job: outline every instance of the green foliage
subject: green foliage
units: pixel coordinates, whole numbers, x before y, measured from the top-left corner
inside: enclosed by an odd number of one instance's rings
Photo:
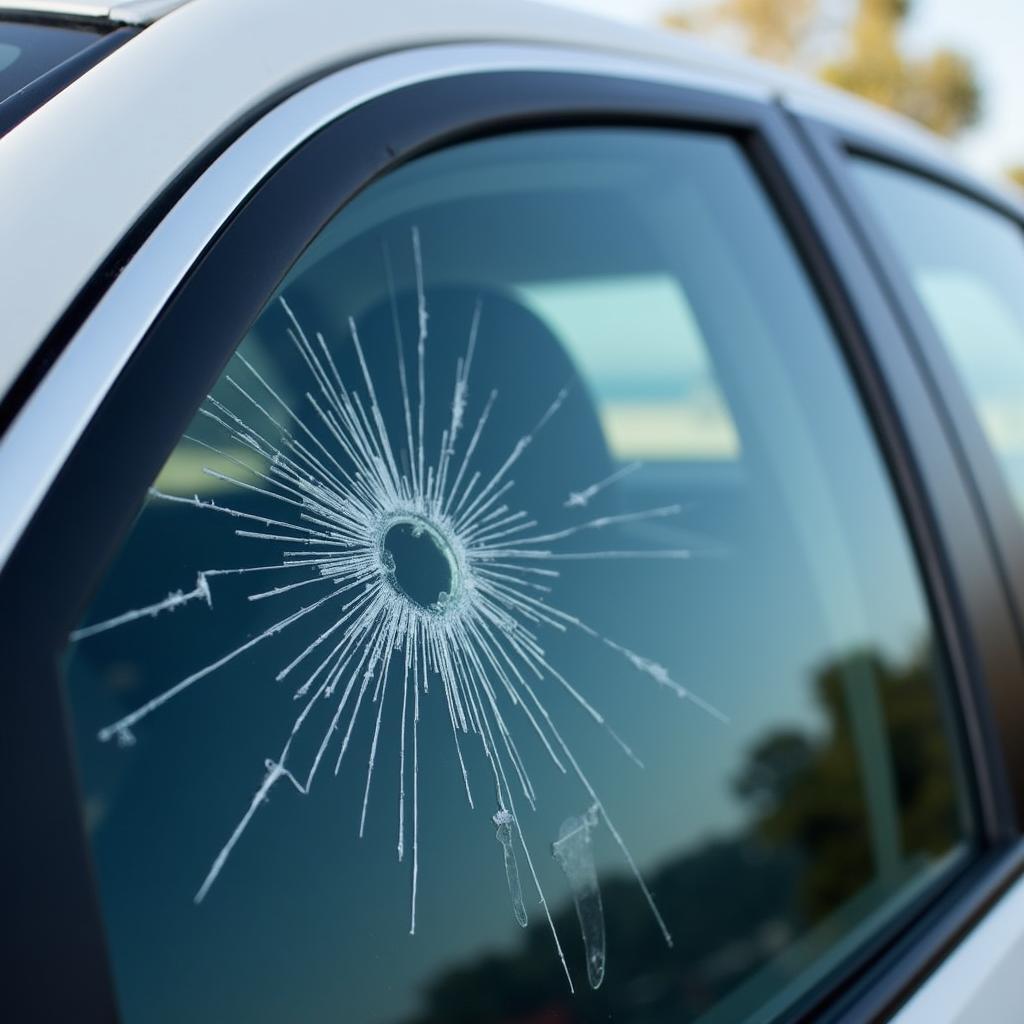
[[[422,1009],[406,1024],[595,1024],[612,1020],[686,1022],[698,1017],[760,971],[779,970],[772,984],[779,984],[859,919],[957,844],[961,832],[953,760],[936,696],[935,668],[929,651],[921,648],[909,661],[894,663],[872,650],[852,651],[821,666],[809,681],[821,712],[820,728],[783,727],[763,735],[740,765],[733,790],[748,814],[733,832],[681,848],[651,874],[651,888],[673,930],[674,946],[669,950],[628,874],[603,872],[600,884],[610,951],[608,981],[597,992],[581,987],[570,999],[544,920],[535,920],[512,948],[484,952],[433,977],[425,986]],[[867,777],[880,756],[893,791],[895,817],[887,823],[869,805]],[[554,919],[571,961],[579,962],[578,926],[572,904],[553,908]],[[878,748],[855,725],[857,706],[875,705]],[[885,867],[876,860],[877,834],[895,827],[887,834],[897,857]],[[671,794],[664,794],[666,813],[675,814]]]
[[[908,865],[940,854],[953,845],[958,831],[953,783],[955,770],[935,700],[930,659],[921,656],[908,666],[891,666],[874,654],[864,651],[825,667],[817,678],[818,700],[828,722],[828,730],[818,738],[798,731],[775,732],[756,745],[734,786],[755,812],[756,830],[768,847],[802,851],[807,862],[802,881],[803,910],[815,921],[868,886],[878,869],[870,835],[863,825],[872,819],[863,783],[865,754],[856,732],[851,705],[856,688],[870,688],[877,698],[885,725],[885,741],[899,814],[898,859]]]
[[[911,117],[939,134],[952,137],[976,121],[980,112],[980,91],[971,66],[965,58],[953,51],[943,49],[921,59],[908,58],[900,49],[900,30],[909,5],[903,0],[861,0],[844,55],[821,69],[821,75],[826,81]]]

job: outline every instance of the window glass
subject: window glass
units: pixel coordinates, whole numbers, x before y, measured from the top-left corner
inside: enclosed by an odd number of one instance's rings
[[[20,48],[12,44],[0,42],[0,72],[10,66],[20,55]]]
[[[0,103],[64,61],[97,41],[101,36],[94,31],[63,26],[0,21]]]
[[[475,141],[418,159],[368,187],[324,228],[267,303],[166,464],[66,651],[65,676],[98,882],[125,1021],[288,1022],[764,1021],[814,984],[964,851],[970,827],[947,723],[940,656],[910,547],[890,485],[829,328],[794,253],[737,144],[723,136],[636,129],[571,129]]]
[[[905,261],[913,286],[946,347],[978,415],[981,425],[1002,467],[1018,507],[1024,511],[1024,241],[1019,226],[993,210],[926,179],[867,160],[857,160],[854,165],[859,182],[882,220],[900,257]]]

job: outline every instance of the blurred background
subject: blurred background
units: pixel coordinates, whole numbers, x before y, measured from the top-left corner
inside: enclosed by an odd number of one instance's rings
[[[1024,32],[1024,0],[728,0],[553,0],[558,3],[641,24],[700,35],[714,46],[729,48],[802,71],[907,115],[946,137],[973,169],[990,179],[1011,181],[1024,189],[1024,128],[1020,108],[1024,95],[1024,65],[1020,50]]]

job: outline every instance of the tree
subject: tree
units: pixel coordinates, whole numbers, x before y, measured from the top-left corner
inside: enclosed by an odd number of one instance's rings
[[[956,52],[943,49],[918,60],[907,57],[900,50],[900,30],[909,10],[909,0],[860,0],[845,54],[821,70],[822,77],[831,83],[907,115],[942,135],[953,136],[976,121],[980,111],[980,91],[969,62]]]
[[[848,695],[850,687],[874,687],[881,707],[899,817],[899,853],[908,869],[939,858],[956,844],[960,826],[953,780],[956,772],[935,694],[932,656],[924,649],[909,664],[893,665],[871,650],[853,653],[824,665],[817,674],[814,688],[829,726],[820,736],[787,729],[770,734],[757,743],[735,781],[735,789],[754,812],[756,833],[774,851],[802,851],[804,866],[801,879],[804,910],[816,922],[869,885],[879,875],[868,830],[872,821],[865,787],[865,751],[857,740]]]
[[[667,13],[663,19],[666,26],[684,31],[703,33],[723,28],[740,30],[744,47],[752,55],[781,64],[792,64],[797,62],[804,43],[809,37],[818,12],[818,0],[719,0],[719,2],[687,12],[680,11]]]
[[[901,36],[911,5],[910,0],[856,0],[856,9],[832,58],[813,68],[826,81],[910,117],[942,135],[954,136],[976,121],[980,113],[980,91],[971,63],[957,52],[943,48],[921,58],[908,55],[903,49]],[[749,52],[785,64],[800,63],[825,27],[817,0],[718,0],[688,16],[666,15],[665,24],[703,32],[723,27],[738,29]]]

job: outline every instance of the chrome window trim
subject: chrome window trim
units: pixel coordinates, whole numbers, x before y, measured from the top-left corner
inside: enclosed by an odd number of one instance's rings
[[[491,44],[455,44],[420,48],[374,58],[329,74],[288,98],[265,115],[217,157],[150,234],[94,308],[0,439],[0,570],[108,390],[178,285],[235,209],[279,163],[319,129],[362,104],[403,87],[438,79],[503,71],[545,71],[579,75],[596,75],[660,83],[770,102],[770,89],[733,83],[652,61],[616,57],[556,47]]]

